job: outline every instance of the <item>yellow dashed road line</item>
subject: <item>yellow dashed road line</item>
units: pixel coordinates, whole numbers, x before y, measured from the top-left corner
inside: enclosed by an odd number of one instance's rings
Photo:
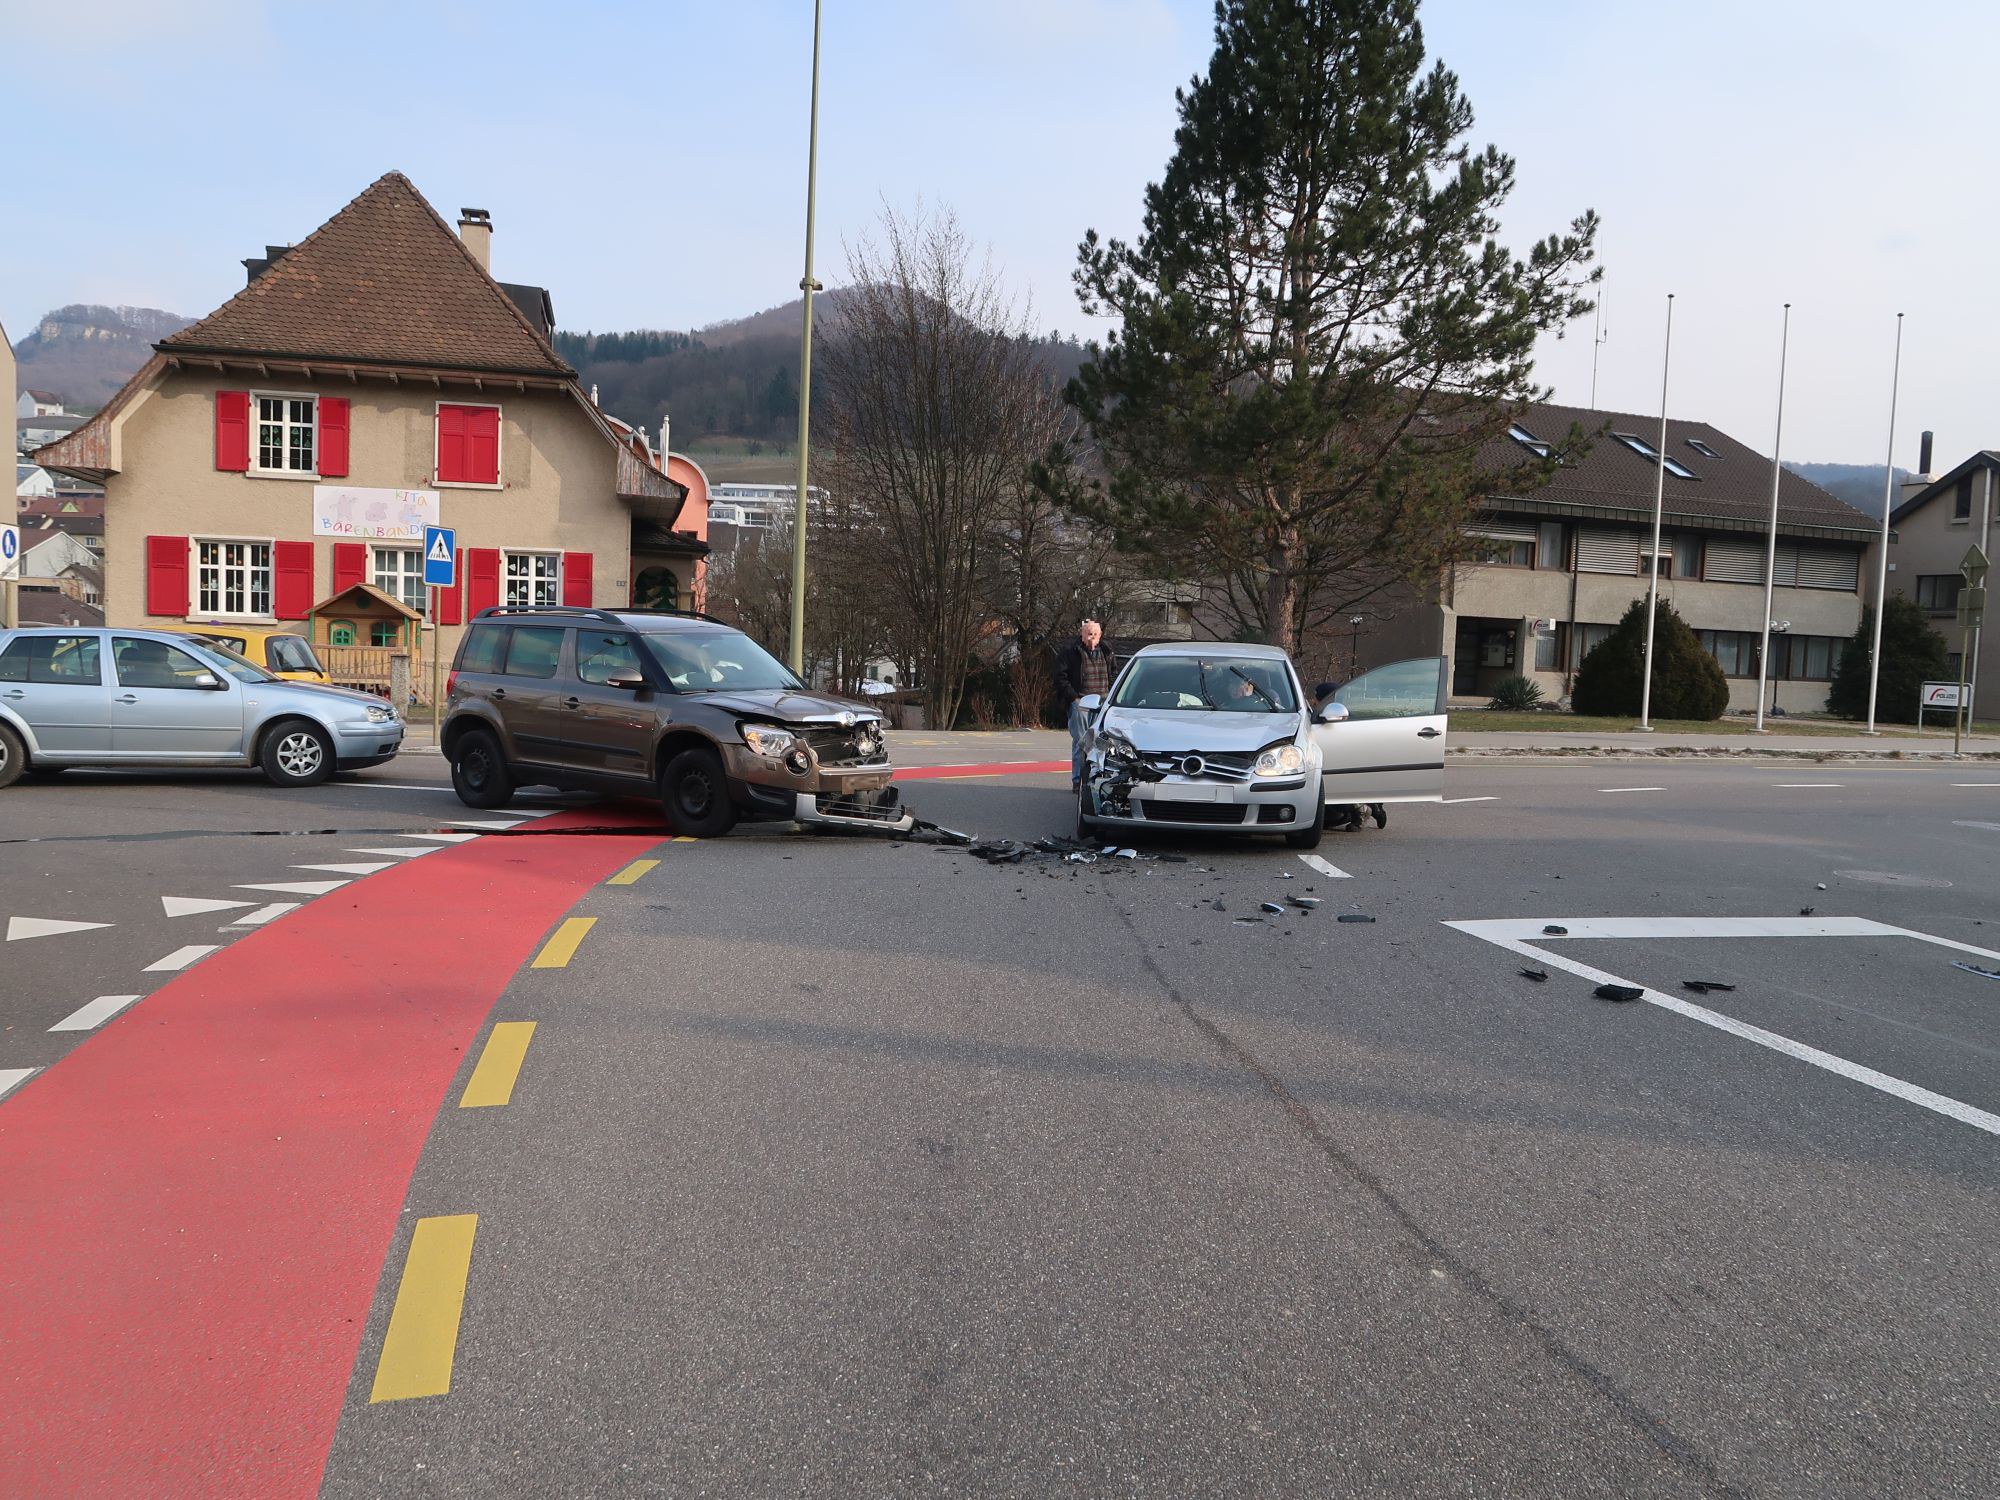
[[[567,967],[582,940],[595,924],[596,918],[574,918],[567,918],[545,944],[533,961],[531,967],[538,969]]]
[[[444,1394],[449,1391],[478,1215],[423,1217],[416,1224],[369,1400],[375,1403]]]
[[[460,1101],[460,1108],[494,1107],[507,1104],[510,1100],[536,1026],[535,1022],[500,1022],[493,1027]]]
[[[608,879],[606,883],[615,886],[630,886],[660,864],[658,859],[641,859],[635,861]]]

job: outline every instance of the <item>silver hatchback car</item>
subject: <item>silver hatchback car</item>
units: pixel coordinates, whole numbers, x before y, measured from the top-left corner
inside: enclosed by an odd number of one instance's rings
[[[372,694],[281,679],[233,653],[181,635],[154,631],[54,627],[0,631],[0,788],[31,772],[77,767],[259,767],[274,785],[310,787],[338,770],[356,769],[390,760],[400,748],[405,726],[392,707]]]

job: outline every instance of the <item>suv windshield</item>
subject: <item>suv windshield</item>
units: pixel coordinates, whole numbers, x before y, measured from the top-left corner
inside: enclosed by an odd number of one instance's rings
[[[1293,712],[1297,706],[1290,675],[1282,661],[1266,658],[1241,658],[1224,655],[1197,657],[1179,655],[1135,658],[1113,696],[1112,706],[1150,710],[1221,711],[1253,713]]]
[[[705,630],[701,631],[647,633],[640,637],[677,692],[696,692],[743,690],[803,689],[801,681],[747,635],[731,630]]]

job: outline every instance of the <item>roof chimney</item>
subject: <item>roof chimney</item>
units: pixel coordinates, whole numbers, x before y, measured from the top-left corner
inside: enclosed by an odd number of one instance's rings
[[[1918,472],[1926,477],[1932,473],[1933,445],[1934,434],[1931,430],[1926,430],[1921,433],[1920,452]]]
[[[485,209],[466,207],[461,209],[461,217],[458,222],[458,229],[463,243],[482,268],[491,273],[491,249],[492,227],[489,213]]]

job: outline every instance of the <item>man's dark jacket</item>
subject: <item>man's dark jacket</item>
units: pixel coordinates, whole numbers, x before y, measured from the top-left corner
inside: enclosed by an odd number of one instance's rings
[[[1084,695],[1083,678],[1084,648],[1079,638],[1071,640],[1057,655],[1055,685],[1065,704],[1071,704]],[[1104,658],[1111,678],[1115,679],[1118,670],[1116,659],[1105,642],[1101,641],[1097,652]]]

